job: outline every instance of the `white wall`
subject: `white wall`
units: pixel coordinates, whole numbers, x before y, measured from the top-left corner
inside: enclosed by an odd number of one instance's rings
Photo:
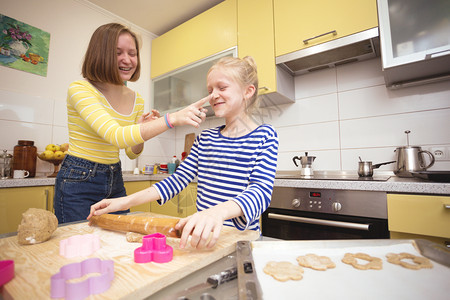
[[[407,145],[405,130],[410,130],[410,144],[420,146],[424,149],[443,146],[446,151],[447,161],[437,161],[430,170],[450,170],[450,81],[402,89],[393,91],[386,88],[384,84],[380,57],[371,60],[349,64],[300,76],[295,77],[296,103],[273,108],[272,118],[268,121],[276,127],[280,137],[279,170],[298,170],[292,162],[292,157],[304,155],[305,150],[310,155],[317,157],[313,165],[315,170],[357,170],[358,157],[376,163],[391,161],[396,159],[394,151],[396,147]],[[381,166],[379,170],[393,170],[395,164]]]
[[[101,25],[111,22],[119,22],[125,24],[140,35],[142,39],[141,56],[142,69],[140,81],[133,83],[129,82],[128,86],[141,94],[149,107],[151,91],[150,76],[150,65],[151,41],[155,35],[84,0],[41,0],[37,2],[33,0],[17,0],[13,1],[2,1],[0,13],[43,30],[50,33],[50,43],[48,69],[46,77],[39,76],[3,66],[0,67],[0,149],[6,149],[11,153],[19,138],[33,140],[40,153],[50,143],[60,144],[68,141],[66,103],[67,88],[70,82],[81,78],[81,68],[82,60],[90,38],[95,29]],[[38,159],[37,172],[48,172],[53,170],[53,166]],[[122,159],[125,168],[131,170],[134,165],[127,159]],[[150,145],[146,145],[144,154],[151,153]]]
[[[380,58],[355,63],[296,77],[295,81],[296,93],[296,103],[268,108],[259,117],[261,121],[273,124],[279,133],[280,143],[278,170],[298,170],[292,162],[292,157],[303,155],[305,151],[317,157],[313,165],[316,170],[356,170],[358,157],[378,163],[395,159],[395,147],[406,145],[405,130],[411,130],[410,141],[412,145],[419,145],[425,148],[444,146],[448,158],[450,154],[450,81],[392,91],[386,89],[383,80]],[[16,0],[3,3],[1,13],[49,32],[51,36],[48,75],[44,77],[0,66],[0,149],[12,150],[18,139],[30,139],[35,141],[39,152],[49,143],[62,143],[67,141],[66,108],[66,89],[70,82],[79,78],[82,58],[92,32],[101,24],[116,21],[126,23],[126,21],[83,0],[41,0],[37,6],[33,0]],[[186,127],[171,130],[145,143],[145,149],[138,162],[140,169],[147,163],[166,162],[174,155],[180,156],[183,151],[185,134],[193,132],[198,133],[203,129],[222,124],[222,119],[209,118],[200,128]],[[131,24],[126,24],[142,35],[143,43],[141,55],[143,69],[140,82],[128,84],[150,102],[151,89],[150,78],[150,62],[151,40],[156,36]],[[437,161],[432,170],[450,170],[450,161]],[[38,172],[52,172],[52,165],[38,160]],[[121,155],[125,170],[132,170],[136,165]],[[379,170],[392,170],[394,165],[382,166]]]
[[[354,63],[295,77],[295,103],[275,106],[263,110],[261,114],[256,116],[258,121],[274,125],[279,135],[280,144],[277,170],[299,170],[292,161],[293,156],[302,156],[306,150],[310,156],[317,156],[312,166],[316,170],[334,170],[357,171],[358,156],[375,164],[396,160],[395,151],[396,147],[407,145],[405,130],[410,130],[410,145],[421,146],[423,150],[439,147],[446,150],[447,160],[437,162],[428,170],[450,170],[450,81],[402,89],[394,91],[386,88],[382,72],[380,58]],[[199,133],[202,129],[176,128],[176,154],[181,153],[184,145],[184,135],[191,132]],[[215,126],[223,123],[219,118],[211,118],[201,128]],[[395,164],[382,166],[374,172],[394,170]]]

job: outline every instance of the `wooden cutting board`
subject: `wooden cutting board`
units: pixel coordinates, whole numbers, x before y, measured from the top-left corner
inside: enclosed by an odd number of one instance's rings
[[[185,151],[187,156],[190,152],[190,150],[195,140],[195,133],[189,133],[191,134],[186,134],[185,138],[184,153]]]
[[[50,299],[50,277],[59,272],[60,268],[69,263],[80,262],[91,257],[97,257],[101,259],[112,259],[114,263],[114,278],[110,288],[102,294],[90,296],[89,299],[142,299],[213,262],[233,252],[237,241],[242,240],[255,240],[260,235],[254,231],[246,231],[242,232],[230,227],[224,227],[218,242],[214,248],[206,250],[196,250],[189,246],[184,249],[179,248],[179,238],[167,238],[166,243],[174,248],[173,261],[161,264],[153,262],[140,264],[134,262],[134,250],[142,245],[138,243],[130,243],[126,241],[125,233],[109,231],[83,223],[59,227],[53,234],[49,241],[34,245],[19,245],[16,236],[0,239],[0,260],[14,260],[15,266],[15,277],[3,287],[3,295],[5,299]],[[61,240],[77,235],[91,233],[99,235],[102,247],[90,256],[69,259],[59,255],[59,244]],[[162,217],[158,214],[146,213],[145,215],[156,217]]]

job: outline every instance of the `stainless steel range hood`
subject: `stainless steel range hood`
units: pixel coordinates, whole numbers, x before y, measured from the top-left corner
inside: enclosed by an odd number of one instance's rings
[[[276,63],[293,75],[300,75],[319,70],[333,67],[347,63],[364,60],[380,56],[380,52],[378,26],[371,29],[357,33],[327,42],[294,52],[283,55],[276,58]]]

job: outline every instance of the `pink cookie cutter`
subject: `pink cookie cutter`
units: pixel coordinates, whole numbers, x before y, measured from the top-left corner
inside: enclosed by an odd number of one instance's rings
[[[91,295],[103,293],[110,288],[114,275],[114,262],[111,260],[101,260],[98,258],[90,258],[78,263],[69,264],[61,267],[60,272],[51,277],[51,298],[64,298],[70,300],[76,300],[83,299]],[[66,281],[76,278],[82,277],[90,273],[100,273],[100,275],[90,277],[83,281],[71,283]]]
[[[142,247],[135,249],[134,254],[134,261],[137,263],[145,263],[153,261],[159,263],[163,263],[170,262],[173,258],[173,248],[166,244],[166,236],[159,233],[144,236],[142,240],[143,244]]]
[[[60,241],[60,255],[67,258],[71,258],[79,256],[86,256],[90,255],[96,251],[100,248],[100,239],[98,235],[92,234],[86,234],[84,235],[75,235],[69,238]]]
[[[0,286],[1,286],[9,282],[14,276],[14,261],[12,260],[4,260],[0,261]]]

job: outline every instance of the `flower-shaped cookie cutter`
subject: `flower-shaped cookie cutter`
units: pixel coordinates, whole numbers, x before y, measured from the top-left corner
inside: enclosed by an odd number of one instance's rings
[[[114,275],[114,262],[111,260],[101,260],[98,258],[90,258],[78,263],[74,263],[66,265],[60,268],[60,272],[51,277],[51,298],[64,298],[70,300],[74,300],[83,299],[91,295],[103,293],[110,288]],[[81,282],[66,282],[73,279],[82,277],[90,273],[100,273],[100,276],[92,276]]]
[[[90,255],[96,251],[100,248],[100,239],[98,235],[92,234],[86,234],[84,235],[75,235],[68,238],[60,241],[60,255],[67,258],[71,258],[79,256],[86,256]]]
[[[145,263],[153,261],[159,263],[163,263],[170,262],[173,258],[173,248],[166,244],[166,236],[160,233],[154,233],[143,237],[142,242],[143,243],[142,247],[136,248],[134,252],[134,261],[137,263]]]

